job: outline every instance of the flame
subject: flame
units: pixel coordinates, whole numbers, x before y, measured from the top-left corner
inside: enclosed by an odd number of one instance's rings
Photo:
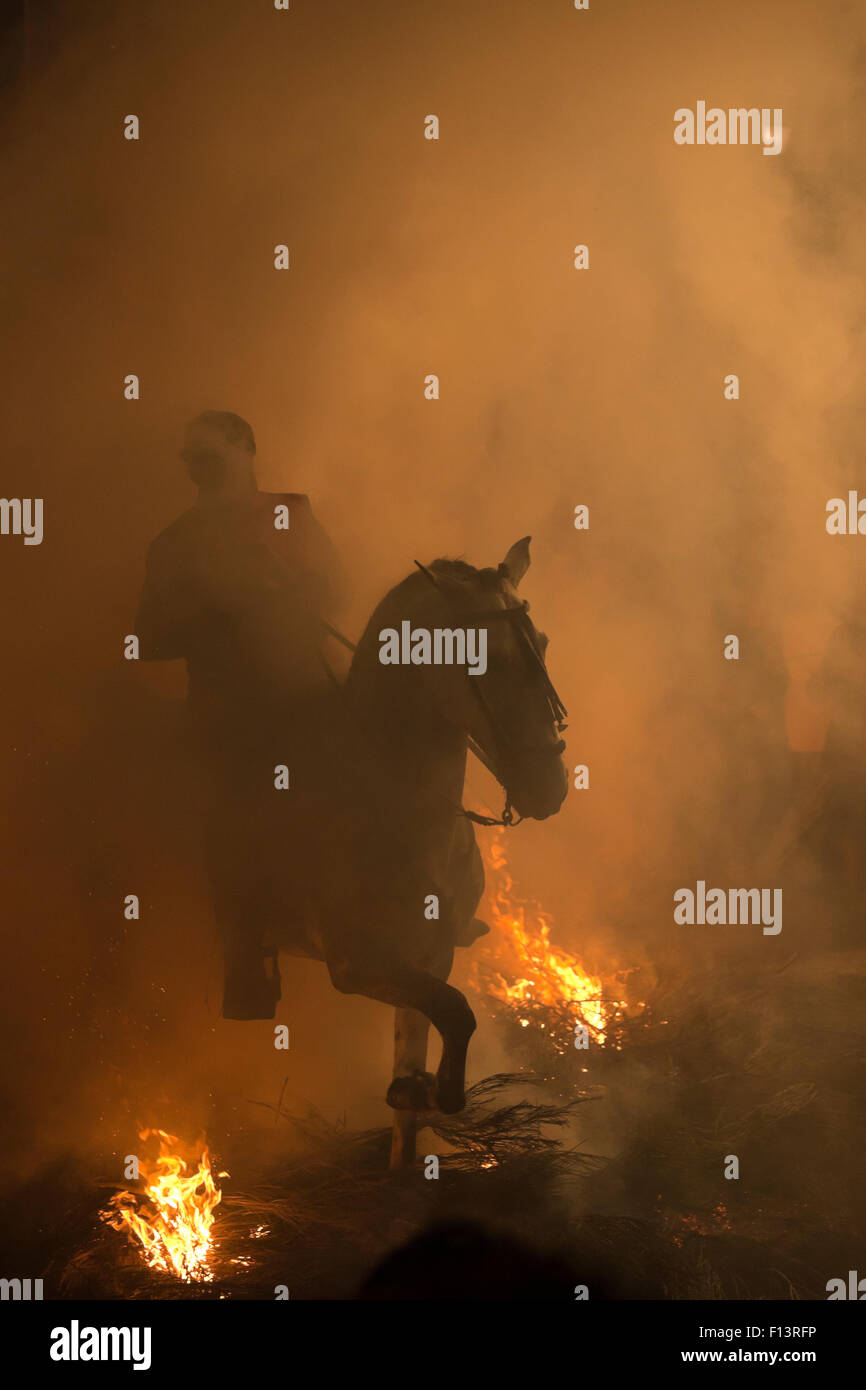
[[[553,1017],[548,1023],[538,1015],[549,1009],[560,1015],[566,1010],[576,1024],[583,1023],[596,1043],[605,1044],[612,1022],[620,1016],[624,1003],[605,996],[602,979],[585,971],[578,956],[551,944],[552,920],[539,906],[516,898],[500,832],[490,843],[482,847],[487,882],[486,909],[492,930],[482,943],[480,957],[473,968],[471,982],[479,992],[494,996],[518,1014],[517,1022],[525,1029],[533,1020],[543,1031],[546,1027],[557,1050],[563,1053],[574,1039],[558,1036]],[[531,1018],[522,1013],[528,1007]]]
[[[144,1141],[155,1135],[159,1140],[159,1154],[155,1160],[141,1159],[139,1171],[145,1183],[143,1193],[118,1192],[111,1198],[107,1209],[99,1217],[114,1229],[127,1232],[132,1243],[138,1242],[147,1267],[173,1273],[184,1282],[209,1282],[214,1278],[209,1266],[211,1251],[211,1231],[215,1210],[222,1196],[211,1171],[208,1149],[204,1145],[195,1167],[176,1152],[180,1140],[164,1131],[146,1129],[138,1136]]]

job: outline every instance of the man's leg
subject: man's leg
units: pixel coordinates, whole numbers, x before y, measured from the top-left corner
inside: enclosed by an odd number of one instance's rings
[[[268,917],[267,878],[259,861],[262,846],[256,845],[256,817],[240,808],[239,814],[224,806],[214,809],[207,832],[207,860],[214,910],[223,945],[225,971],[222,1017],[236,1020],[273,1019],[281,994],[276,950],[265,950],[264,933]]]

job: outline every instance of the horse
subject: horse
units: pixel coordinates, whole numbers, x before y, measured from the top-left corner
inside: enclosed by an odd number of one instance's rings
[[[506,802],[501,824],[521,818],[543,819],[559,811],[567,791],[563,738],[565,712],[545,667],[547,640],[534,626],[517,590],[530,565],[528,536],[511,547],[499,567],[478,569],[461,560],[439,559],[417,569],[387,593],[368,620],[344,683],[331,695],[318,739],[307,739],[286,805],[295,804],[269,853],[282,855],[282,905],[269,914],[271,950],[323,960],[336,990],[377,1000],[396,1008],[395,1070],[386,1103],[407,1118],[396,1130],[396,1149],[414,1152],[414,1117],[421,1112],[455,1113],[463,1108],[467,1048],[477,1021],[464,995],[448,982],[456,947],[469,945],[487,928],[475,916],[484,889],[484,872],[472,822],[498,823],[462,810],[468,747],[475,749],[504,789]],[[409,620],[412,630],[487,633],[486,671],[475,674],[466,664],[382,664],[382,636]],[[425,1070],[429,1024],[441,1034],[443,1051],[435,1074]]]

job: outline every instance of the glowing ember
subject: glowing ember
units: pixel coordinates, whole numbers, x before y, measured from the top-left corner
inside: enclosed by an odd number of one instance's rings
[[[688,1214],[680,1217],[680,1224],[691,1234],[707,1236],[731,1230],[732,1226],[725,1205],[718,1203],[708,1215]],[[674,1231],[671,1237],[674,1244],[681,1248],[683,1243],[682,1237]],[[665,1220],[668,1227],[673,1226],[676,1220],[675,1216],[671,1215]]]
[[[708,1217],[702,1217],[696,1214],[687,1214],[681,1218],[682,1224],[691,1232],[702,1235],[709,1235],[718,1230],[731,1230],[731,1225],[725,1205],[720,1203],[713,1208]]]
[[[118,1231],[126,1231],[133,1243],[138,1243],[146,1263],[151,1268],[173,1273],[184,1282],[209,1282],[214,1278],[208,1264],[211,1251],[211,1230],[215,1209],[221,1200],[221,1192],[214,1181],[206,1145],[197,1161],[187,1161],[176,1152],[179,1142],[177,1138],[161,1130],[144,1130],[139,1136],[143,1141],[153,1136],[159,1138],[159,1156],[154,1160],[141,1159],[140,1172],[145,1185],[142,1193],[122,1191],[112,1196],[107,1210],[100,1213],[101,1219]]]
[[[551,919],[536,905],[516,899],[500,835],[482,849],[487,877],[486,911],[492,930],[481,944],[480,955],[473,968],[472,983],[479,992],[490,995],[508,1005],[520,1027],[527,1028],[531,1024],[548,1033],[556,1051],[563,1052],[573,1044],[573,1034],[566,1031],[577,1023],[585,1024],[593,1041],[604,1045],[612,1023],[622,1015],[623,1002],[605,997],[601,978],[586,973],[578,957],[550,943]]]

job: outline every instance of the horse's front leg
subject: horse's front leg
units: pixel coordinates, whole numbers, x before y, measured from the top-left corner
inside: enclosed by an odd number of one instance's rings
[[[413,1009],[427,1017],[442,1037],[442,1055],[436,1076],[422,1070],[393,1078],[386,1101],[392,1108],[408,1110],[438,1110],[444,1113],[456,1113],[465,1105],[465,1066],[469,1040],[476,1027],[474,1014],[462,993],[433,974],[410,965],[391,952],[380,948],[371,952],[369,943],[364,943],[362,960],[352,949],[328,953],[327,962],[332,981],[339,992],[360,994],[400,1009]]]
[[[426,1070],[430,1020],[416,1010],[397,1008],[394,1013],[395,1025],[393,1078],[411,1077]],[[417,1117],[416,1111],[396,1110],[393,1122],[390,1167],[396,1169],[413,1166],[416,1157]]]

